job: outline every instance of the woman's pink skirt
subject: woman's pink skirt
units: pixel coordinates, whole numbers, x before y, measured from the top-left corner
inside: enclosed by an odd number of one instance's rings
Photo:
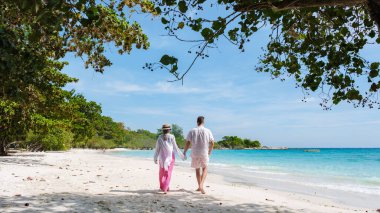
[[[166,192],[170,189],[169,188],[172,172],[174,167],[175,157],[173,152],[171,164],[169,166],[167,171],[165,171],[165,169],[160,167],[159,172],[159,177],[160,189],[165,192]]]

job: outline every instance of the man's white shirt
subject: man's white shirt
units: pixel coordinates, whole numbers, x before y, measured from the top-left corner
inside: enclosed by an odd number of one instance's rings
[[[204,157],[208,157],[209,143],[215,140],[214,139],[214,138],[211,131],[208,129],[202,126],[198,126],[198,127],[192,129],[188,134],[186,138],[186,140],[191,142],[191,157],[193,158]]]

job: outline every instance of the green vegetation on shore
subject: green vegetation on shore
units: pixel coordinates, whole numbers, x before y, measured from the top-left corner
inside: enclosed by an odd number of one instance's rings
[[[115,122],[112,118],[101,115],[100,106],[93,102],[87,102],[82,95],[77,95],[76,98],[82,101],[76,103],[81,103],[82,105],[76,113],[82,115],[81,119],[77,118],[66,124],[64,128],[57,125],[53,125],[48,128],[43,128],[31,130],[25,135],[24,139],[15,144],[15,147],[27,149],[31,151],[47,151],[66,150],[72,148],[110,149],[115,148],[146,149],[154,149],[157,137],[162,133],[161,129],[157,129],[157,133],[153,133],[147,130],[142,129],[134,130],[125,127],[123,123]],[[258,140],[243,139],[236,136],[224,136],[222,140],[215,142],[215,149],[233,149],[256,148],[260,148],[261,144]],[[182,149],[185,144],[185,139],[183,134],[183,130],[179,125],[173,124],[171,133],[176,137],[177,144]]]
[[[216,143],[215,144],[215,148],[218,149],[223,149],[221,148],[230,149],[235,149],[254,148],[259,148],[261,147],[261,143],[257,140],[243,139],[236,136],[224,136],[221,140]]]
[[[71,109],[64,117],[64,120],[51,120],[49,125],[40,125],[32,126],[25,135],[19,135],[18,143],[13,146],[27,149],[32,151],[53,150],[66,150],[72,148],[93,148],[97,149],[123,147],[141,149],[154,147],[157,135],[146,130],[141,129],[134,131],[125,127],[123,123],[116,122],[110,117],[101,115],[101,108],[96,102],[88,101],[81,95],[74,95],[68,98],[67,107]],[[63,121],[65,125],[60,125]]]

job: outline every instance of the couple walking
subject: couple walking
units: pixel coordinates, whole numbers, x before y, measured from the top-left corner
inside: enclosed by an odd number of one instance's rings
[[[204,127],[204,117],[200,115],[197,119],[197,127],[192,129],[188,134],[186,138],[186,142],[183,154],[176,144],[174,135],[170,134],[171,127],[167,124],[162,125],[163,134],[158,137],[154,157],[154,162],[159,164],[159,177],[160,189],[165,193],[169,190],[169,186],[175,160],[175,153],[183,160],[187,160],[186,153],[191,145],[191,159],[192,157],[191,167],[195,168],[198,185],[198,191],[205,195],[204,187],[203,187],[207,174],[207,168],[209,160],[214,144],[214,139],[210,130]]]

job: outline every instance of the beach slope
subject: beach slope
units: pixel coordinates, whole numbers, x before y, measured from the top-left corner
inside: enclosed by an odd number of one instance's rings
[[[86,150],[72,150],[68,152],[44,153],[25,153],[0,158],[0,212],[138,212],[359,212],[374,212],[374,209],[364,209],[339,204],[327,199],[299,194],[227,182],[220,175],[210,174],[206,182],[206,196],[196,192],[196,181],[192,169],[181,166],[176,166],[173,174],[170,192],[165,195],[158,191],[158,167],[153,162],[141,159],[116,157],[108,155],[100,151]]]

